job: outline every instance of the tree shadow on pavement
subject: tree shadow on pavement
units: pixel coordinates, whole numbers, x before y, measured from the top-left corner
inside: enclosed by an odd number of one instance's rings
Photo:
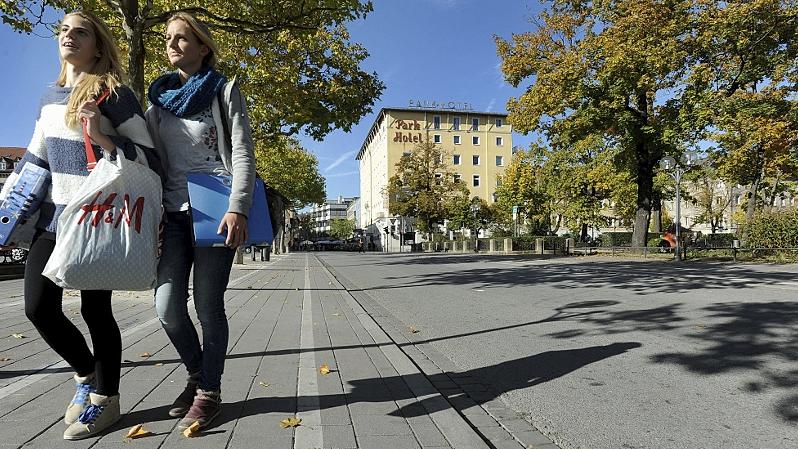
[[[710,324],[692,326],[692,331],[682,334],[705,345],[698,352],[684,353],[664,353],[653,356],[652,360],[657,363],[666,363],[679,365],[692,372],[704,375],[710,375],[735,371],[749,371],[761,377],[758,381],[749,381],[744,387],[745,392],[758,393],[772,389],[783,389],[793,393],[798,385],[798,369],[783,371],[772,368],[772,363],[794,366],[798,358],[798,341],[795,337],[798,326],[798,302],[759,302],[753,303],[736,302],[715,304],[702,308],[707,314],[704,320]],[[776,414],[786,421],[798,421],[798,395],[786,397],[775,406]]]
[[[452,271],[427,270],[402,276],[384,276],[383,279],[395,282],[391,284],[362,286],[364,290],[375,290],[419,287],[463,285],[478,288],[511,288],[521,286],[546,286],[559,289],[612,288],[627,290],[642,295],[662,293],[680,293],[703,289],[737,289],[757,285],[783,286],[789,284],[795,285],[796,273],[756,270],[749,267],[704,263],[693,263],[681,265],[657,262],[610,262],[566,263],[548,262],[529,266],[464,266]]]

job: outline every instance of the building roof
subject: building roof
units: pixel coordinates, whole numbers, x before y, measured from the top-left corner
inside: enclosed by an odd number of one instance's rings
[[[466,110],[443,109],[427,108],[400,108],[382,108],[378,114],[367,135],[355,159],[360,160],[364,152],[367,145],[371,141],[378,126],[383,120],[385,116],[388,112],[428,112],[440,114],[446,113],[451,114],[476,115],[483,115],[499,117],[507,117],[508,113],[489,112]]]
[[[24,154],[27,148],[15,147],[0,147],[0,157],[8,158],[14,160],[21,158]]]

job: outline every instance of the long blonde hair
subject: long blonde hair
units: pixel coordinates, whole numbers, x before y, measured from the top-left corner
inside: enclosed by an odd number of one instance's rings
[[[105,89],[109,89],[112,94],[116,95],[116,88],[122,84],[125,75],[121,63],[120,51],[107,25],[100,19],[88,11],[75,11],[64,16],[64,19],[71,16],[79,16],[90,23],[95,37],[97,50],[100,55],[90,72],[84,73],[79,82],[73,88],[68,101],[65,121],[70,128],[78,125],[77,113],[79,108],[84,102],[94,100],[99,97]],[[66,85],[67,75],[67,62],[62,59],[60,72],[55,84],[62,86]]]
[[[213,38],[207,25],[197,19],[191,14],[183,12],[179,12],[172,15],[168,20],[166,24],[167,28],[173,21],[179,20],[183,21],[190,27],[194,34],[201,43],[209,48],[210,52],[203,58],[203,64],[214,68],[218,61],[219,50],[217,44]]]

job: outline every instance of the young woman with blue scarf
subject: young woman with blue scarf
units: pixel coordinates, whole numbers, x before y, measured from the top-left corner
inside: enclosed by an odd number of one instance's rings
[[[206,428],[221,411],[221,382],[228,342],[228,325],[224,305],[224,298],[236,248],[245,242],[247,237],[247,213],[251,206],[255,177],[255,164],[251,132],[243,96],[234,81],[229,81],[214,69],[219,51],[207,27],[189,14],[179,13],[169,19],[165,36],[167,57],[177,70],[155,80],[147,92],[151,105],[146,114],[147,123],[163,165],[165,223],[155,298],[156,309],[163,327],[188,370],[188,383],[169,409],[169,416],[183,417],[177,427],[183,430],[198,421],[200,428]],[[223,173],[232,175],[233,184],[227,212],[219,225],[218,234],[227,233],[225,247],[193,247],[186,174],[190,172]],[[202,332],[202,345],[188,312],[188,282],[193,264],[193,297]],[[226,119],[230,135],[225,137],[224,126],[221,121]]]

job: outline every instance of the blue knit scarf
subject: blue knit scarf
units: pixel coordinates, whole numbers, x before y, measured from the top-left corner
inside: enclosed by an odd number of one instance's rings
[[[148,90],[148,99],[153,104],[169,111],[178,117],[183,118],[190,117],[201,112],[210,106],[215,96],[228,80],[213,68],[207,66],[189,77],[185,84],[181,85],[179,74],[175,72],[166,74],[156,79],[150,86]]]

